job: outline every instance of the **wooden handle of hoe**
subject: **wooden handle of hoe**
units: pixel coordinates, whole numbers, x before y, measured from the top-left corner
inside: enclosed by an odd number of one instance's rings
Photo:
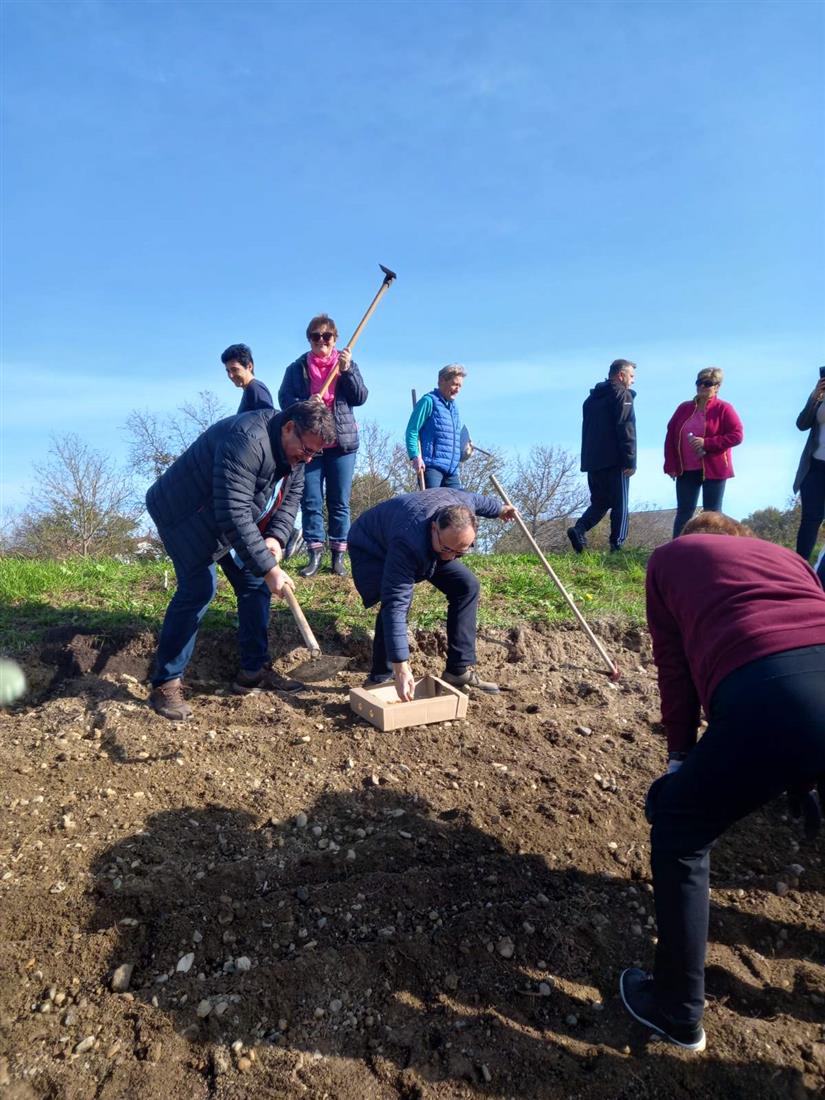
[[[604,647],[594,634],[560,580],[517,511],[515,511],[515,519],[535,552],[584,631],[593,645],[598,651],[609,671],[611,680],[618,680],[620,673],[617,665],[612,661]],[[512,507],[512,502],[494,474],[489,477],[494,487],[507,506]]]
[[[374,298],[368,309],[362,318],[355,331],[343,350],[351,352],[362,331],[378,304],[381,298],[391,284],[391,280],[385,279]],[[330,373],[319,392],[320,396],[323,397],[332,382],[339,372],[337,362],[335,367]]]
[[[310,651],[313,657],[320,655],[320,647],[293,591],[288,585],[283,588],[283,597],[289,608],[299,629],[305,644]]]
[[[423,491],[426,487],[425,478],[423,469],[417,469],[417,477],[419,489]],[[412,402],[413,410],[417,404],[417,393],[414,387],[411,391]],[[417,445],[418,453],[418,458],[422,457],[420,441],[420,437]]]

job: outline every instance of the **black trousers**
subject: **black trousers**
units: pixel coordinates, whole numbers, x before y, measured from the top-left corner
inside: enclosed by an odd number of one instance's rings
[[[479,581],[466,565],[456,559],[439,563],[430,581],[437,588],[444,593],[448,600],[447,623],[447,669],[451,672],[460,673],[469,665],[476,665],[476,634],[477,616],[480,588]],[[380,608],[376,620],[371,675],[378,676],[392,672],[386,649],[384,631],[384,609]]]
[[[816,544],[822,522],[825,517],[825,461],[812,459],[808,472],[800,485],[801,514],[796,546],[796,552],[808,561]]]
[[[708,928],[710,849],[716,840],[728,827],[795,784],[805,783],[825,774],[825,644],[775,654],[744,666],[727,676],[713,693],[708,728],[677,773],[657,781],[652,792],[651,858],[658,933],[654,972],[657,1007],[672,1023],[694,1025],[702,1019],[704,1000],[704,968]]]
[[[610,534],[609,539],[611,547],[619,549],[627,537],[629,513],[628,500],[628,487],[629,477],[625,475],[620,467],[610,467],[588,473],[587,478],[592,503],[574,525],[583,534],[598,524],[605,514],[610,510]]]

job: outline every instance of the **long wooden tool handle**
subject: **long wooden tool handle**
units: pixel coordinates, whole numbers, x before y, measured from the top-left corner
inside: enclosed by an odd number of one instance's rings
[[[425,477],[423,469],[417,469],[417,477],[419,489],[423,491],[426,487]],[[412,405],[414,410],[417,403],[417,391],[413,388],[411,391]],[[420,442],[420,437],[417,444],[418,458],[422,458]]]
[[[609,656],[603,645],[596,637],[582,615],[538,545],[536,541],[517,511],[515,511],[515,519],[569,607],[592,643],[604,661],[612,677],[618,677],[618,667]],[[512,507],[512,502],[494,474],[489,477],[494,487],[506,504]]]
[[[288,585],[283,588],[283,598],[287,603],[307,647],[314,656],[320,654],[320,647],[293,591]]]
[[[378,304],[381,298],[391,284],[392,280],[387,277],[383,283],[344,349],[351,352],[362,331]],[[335,367],[330,373],[319,392],[320,396],[323,397],[332,382],[339,372],[337,362]]]

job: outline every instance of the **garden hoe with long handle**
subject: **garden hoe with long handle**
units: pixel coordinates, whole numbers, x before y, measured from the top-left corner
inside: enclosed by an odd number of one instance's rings
[[[380,300],[392,283],[397,277],[396,273],[384,266],[379,264],[380,269],[385,273],[383,282],[352,336],[343,350],[351,352],[372,314],[376,308]],[[331,383],[338,373],[338,369],[337,365],[330,373],[319,392],[319,396],[323,397]]]
[[[548,573],[580,625],[606,665],[609,673],[609,679],[614,682],[620,678],[620,670],[610,657],[602,644],[596,637],[539,547],[520,515],[515,511],[515,519]],[[507,494],[495,476],[491,475],[490,479],[495,489],[506,505],[512,506]]]

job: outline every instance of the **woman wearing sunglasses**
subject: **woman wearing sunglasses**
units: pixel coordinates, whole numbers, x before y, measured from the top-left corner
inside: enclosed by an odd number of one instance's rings
[[[306,464],[303,496],[301,501],[303,537],[309,553],[308,564],[298,574],[307,578],[315,575],[320,567],[325,541],[323,506],[326,498],[333,574],[345,575],[344,559],[350,523],[350,497],[357,450],[359,445],[358,430],[352,409],[365,403],[368,393],[357,366],[347,349],[336,350],[338,331],[333,320],[325,313],[312,318],[305,331],[311,349],[288,366],[278,393],[279,404],[282,410],[299,401],[308,399],[322,402],[333,411],[337,439]]]
[[[677,537],[695,511],[701,490],[703,511],[721,512],[726,480],[734,475],[730,450],[742,442],[744,433],[741,421],[732,405],[719,399],[717,395],[723,379],[723,371],[719,368],[706,368],[698,372],[695,398],[679,405],[668,423],[664,448],[664,470],[676,483],[677,509],[673,529],[673,538]]]

